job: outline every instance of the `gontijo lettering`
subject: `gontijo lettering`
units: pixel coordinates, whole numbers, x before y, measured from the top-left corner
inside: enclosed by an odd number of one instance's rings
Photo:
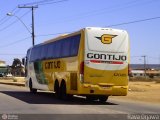
[[[97,59],[108,60],[115,60],[126,61],[127,60],[127,56],[123,55],[119,55],[107,54],[99,54],[95,53],[97,54],[91,53],[87,53],[87,58],[93,59]]]

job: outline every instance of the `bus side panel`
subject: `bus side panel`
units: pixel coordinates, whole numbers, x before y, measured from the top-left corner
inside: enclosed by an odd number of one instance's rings
[[[85,31],[83,28],[81,31],[81,37],[79,49],[78,56],[78,66],[77,79],[78,83],[77,81],[78,87],[78,89],[77,94],[81,94],[83,90],[83,86],[82,88],[84,80],[84,74],[83,76],[84,70],[84,51],[85,41],[84,43],[85,35]]]
[[[29,81],[32,80],[32,82],[33,88],[37,89],[48,90],[48,88],[46,84],[40,84],[39,81],[43,80],[38,78],[41,76],[39,72],[38,74],[38,70],[37,67],[35,71],[35,63],[34,62],[28,63],[28,74],[26,78],[26,86],[29,87]]]

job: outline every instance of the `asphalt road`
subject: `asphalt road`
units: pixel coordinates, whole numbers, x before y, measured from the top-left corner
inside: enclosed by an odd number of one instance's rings
[[[90,102],[86,101],[84,98],[80,97],[73,97],[73,99],[69,101],[65,101],[57,99],[55,97],[53,93],[43,92],[39,91],[39,92],[35,94],[29,93],[29,91],[27,88],[18,86],[4,85],[0,84],[0,114],[21,115],[23,116],[31,114],[30,117],[38,117],[43,118],[44,114],[49,114],[46,116],[54,115],[54,117],[58,115],[58,118],[63,117],[61,119],[66,118],[66,114],[72,115],[72,119],[79,118],[82,120],[85,115],[85,119],[90,119],[90,115],[91,116],[95,119],[106,118],[105,114],[106,115],[110,116],[116,119],[119,118],[119,119],[125,117],[127,120],[126,115],[137,114],[158,114],[160,115],[160,104],[149,104],[147,103],[130,101],[120,100],[118,98],[109,98],[109,100],[105,103],[99,103],[98,101]],[[10,117],[14,117],[16,116],[12,116]],[[160,116],[159,117],[160,120]]]

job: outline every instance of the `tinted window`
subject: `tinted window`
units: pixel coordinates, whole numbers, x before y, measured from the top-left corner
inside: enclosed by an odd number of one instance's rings
[[[48,52],[48,46],[47,45],[43,45],[42,47],[41,54],[41,59],[46,59],[47,57],[46,53]]]
[[[69,57],[76,56],[78,53],[79,46],[80,40],[80,34],[75,36],[74,36],[62,39],[63,40],[59,40],[52,43],[50,43],[43,45],[38,45],[33,48],[32,47],[31,56],[31,61],[33,61],[45,59],[51,59],[56,58]]]

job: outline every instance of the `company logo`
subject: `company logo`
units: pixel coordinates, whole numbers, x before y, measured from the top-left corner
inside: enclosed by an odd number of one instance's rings
[[[127,59],[127,56],[123,55],[119,55],[109,54],[105,54],[91,53],[87,53],[87,56],[85,56],[89,59],[85,62],[88,64],[89,64],[89,62],[94,63],[98,64],[96,63],[110,64],[118,64],[116,65],[124,64]]]
[[[2,114],[1,118],[2,116],[2,120],[19,120],[19,116],[15,114]]]
[[[118,35],[105,34],[104,34],[100,37],[95,37],[100,40],[102,40],[100,41],[104,44],[111,44],[112,43],[112,39]]]
[[[6,114],[2,114],[2,118],[3,120],[7,120],[8,119],[8,115]]]

